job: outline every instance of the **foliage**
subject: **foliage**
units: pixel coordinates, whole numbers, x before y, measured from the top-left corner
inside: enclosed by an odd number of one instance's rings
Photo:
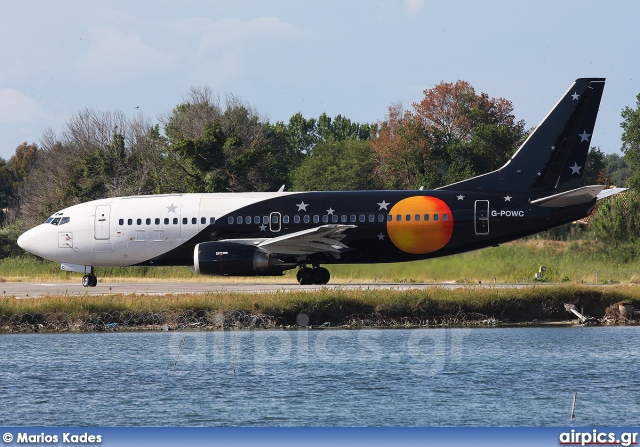
[[[608,245],[619,245],[636,241],[640,232],[640,192],[633,190],[629,190],[622,194],[617,195],[598,202],[598,210],[591,219],[591,223],[594,234],[598,239]]]
[[[632,169],[632,174],[629,180],[628,186],[637,188],[640,184],[640,93],[636,98],[636,108],[625,107],[621,114],[623,120],[621,124],[623,130],[622,139],[622,151],[625,155],[625,160]]]
[[[304,159],[301,165],[292,172],[293,190],[309,190],[313,191],[378,189],[380,186],[374,177],[375,163],[374,153],[369,141],[345,140],[320,143],[315,146],[312,153]]]
[[[617,154],[606,154],[603,160],[606,165],[607,178],[608,178],[612,186],[622,187],[627,184],[627,180],[631,177],[632,171],[625,161],[625,158]]]
[[[498,168],[505,162],[523,140],[525,135],[524,122],[515,120],[512,104],[503,98],[491,98],[485,93],[477,94],[471,85],[463,80],[455,83],[441,83],[430,89],[425,90],[423,101],[413,104],[413,111],[404,111],[399,104],[391,105],[387,118],[381,125],[377,137],[372,142],[380,161],[379,174],[387,188],[414,189],[420,186],[434,188]]]

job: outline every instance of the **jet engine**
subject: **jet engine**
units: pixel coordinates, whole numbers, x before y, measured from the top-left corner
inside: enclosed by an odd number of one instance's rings
[[[197,273],[204,275],[243,276],[252,276],[256,275],[269,276],[277,276],[282,275],[284,270],[294,268],[296,264],[290,265],[261,251],[253,246],[231,242],[204,242],[196,245],[194,251],[194,267]]]

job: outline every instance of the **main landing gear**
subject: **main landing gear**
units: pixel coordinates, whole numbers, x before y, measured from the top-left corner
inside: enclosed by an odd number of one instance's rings
[[[323,285],[328,283],[330,279],[330,272],[325,268],[317,266],[310,268],[303,265],[299,270],[297,274],[297,279],[300,285]]]
[[[97,283],[97,278],[95,275],[91,274],[85,274],[82,279],[82,285],[85,287],[96,287]]]

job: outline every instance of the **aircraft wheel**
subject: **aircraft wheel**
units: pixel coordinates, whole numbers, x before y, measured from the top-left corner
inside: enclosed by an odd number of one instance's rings
[[[313,284],[314,275],[313,274],[313,270],[307,267],[304,267],[300,268],[297,274],[297,279],[299,284],[302,285],[309,285]]]
[[[82,285],[85,287],[96,287],[97,283],[97,277],[94,275],[84,275],[82,279]]]
[[[329,282],[330,278],[330,273],[327,268],[319,267],[314,269],[313,268],[314,278],[314,284],[323,285],[327,284]]]

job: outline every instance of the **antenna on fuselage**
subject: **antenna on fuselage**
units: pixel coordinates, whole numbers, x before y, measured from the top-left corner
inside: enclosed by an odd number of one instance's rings
[[[285,184],[283,184],[278,191],[278,193],[280,193],[284,192],[285,188]]]

